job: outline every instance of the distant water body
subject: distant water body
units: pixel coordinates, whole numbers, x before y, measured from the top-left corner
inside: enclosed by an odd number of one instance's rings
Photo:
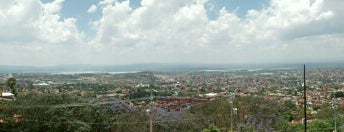
[[[200,71],[209,72],[222,72],[237,71],[247,71],[252,72],[266,70],[287,70],[296,69],[299,67],[276,67],[274,68],[260,68],[244,69],[212,69],[202,70]]]
[[[210,69],[208,70],[202,70],[200,71],[209,72],[222,72],[235,71],[240,71],[245,69]]]
[[[270,64],[244,65],[201,65],[179,64],[135,64],[133,65],[68,65],[46,66],[20,66],[0,65],[0,73],[43,73],[66,74],[80,74],[103,73],[115,74],[134,73],[144,71],[170,72],[195,72],[199,71],[208,72],[219,72],[242,71],[248,71],[255,72],[263,70],[297,70],[303,68],[303,64]],[[314,69],[331,68],[344,68],[344,62],[342,63],[311,63],[305,65],[308,70]]]
[[[60,72],[50,73],[52,74],[63,75],[78,74],[98,74],[102,73],[107,74],[105,73],[110,74],[123,74],[134,73],[138,73],[142,71],[124,71],[112,72],[96,71],[77,71],[75,72]]]

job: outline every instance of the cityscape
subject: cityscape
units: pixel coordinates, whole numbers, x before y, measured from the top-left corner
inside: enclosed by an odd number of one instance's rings
[[[344,0],[178,0],[0,0],[0,132],[58,132],[62,131],[73,132],[344,132],[344,9]]]
[[[148,124],[151,118],[153,131],[202,131],[210,125],[214,125],[221,131],[303,131],[303,103],[303,65],[274,65],[267,65],[256,65],[246,69],[222,68],[194,68],[194,70],[169,72],[155,71],[98,72],[92,71],[37,73],[1,73],[2,102],[2,116],[0,120],[4,130],[25,130],[29,131],[42,130],[58,130],[67,129],[72,132],[82,128],[88,131],[126,131],[149,130]],[[344,119],[343,115],[344,99],[344,67],[338,64],[334,66],[324,66],[320,64],[310,64],[310,68],[306,70],[307,98],[307,122],[311,131],[330,131],[335,129],[339,132],[343,127]],[[3,94],[12,92],[8,84],[9,78],[15,78],[16,97]],[[32,112],[43,110],[44,118]],[[87,115],[80,116],[80,111],[86,109]],[[90,120],[88,116],[97,116],[98,120]],[[95,115],[100,108],[104,115]],[[63,123],[56,126],[49,126],[55,123]],[[58,119],[55,114],[63,114]],[[56,113],[62,109],[63,113]],[[73,119],[79,122],[68,121]]]

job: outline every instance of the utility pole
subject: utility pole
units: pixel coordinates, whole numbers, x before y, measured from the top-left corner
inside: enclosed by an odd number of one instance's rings
[[[334,97],[333,100],[332,106],[334,114],[334,132],[337,132],[337,130],[336,123],[337,125],[336,120],[336,106],[337,108],[336,103],[336,97]]]
[[[231,92],[230,95],[230,102],[229,102],[231,106],[230,105],[231,109],[231,115],[230,119],[231,127],[230,129],[232,129],[229,131],[233,132],[233,109],[234,111],[233,106],[233,97],[234,93]]]
[[[150,89],[150,107],[147,111],[148,115],[149,113],[149,119],[150,117],[149,122],[150,120],[149,126],[150,124],[150,132],[153,132],[153,113],[152,115],[153,108],[153,104],[154,106],[153,101],[153,92],[152,94],[153,90],[151,85],[149,85]],[[153,76],[154,76],[152,72],[150,76],[149,80],[150,78],[150,83],[154,84],[153,83]]]
[[[305,68],[305,63],[304,66],[304,77],[303,75],[304,79],[303,77],[304,81],[304,86],[303,84],[304,88],[304,132],[307,132],[307,117],[306,114],[307,116],[306,109],[306,105],[307,101],[306,94],[306,75],[305,71],[306,73]]]
[[[151,113],[150,116],[150,132],[153,132],[153,117]]]
[[[153,116],[152,112],[153,108],[153,98],[152,89],[151,87],[150,94],[150,104],[148,105],[150,105],[148,109],[147,108],[146,112],[149,117],[149,124],[150,132],[153,132]]]
[[[153,132],[153,116],[152,112],[153,108],[153,100],[152,89],[151,87],[150,96],[150,101],[151,99],[150,104],[151,105],[150,108],[151,110],[149,114],[150,120],[150,132]]]
[[[233,132],[233,104],[232,100],[230,101],[231,107],[231,120],[230,118],[231,122],[231,132]]]

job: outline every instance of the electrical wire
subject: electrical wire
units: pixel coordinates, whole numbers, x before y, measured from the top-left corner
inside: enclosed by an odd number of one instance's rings
[[[83,123],[91,125],[107,125],[124,124],[140,124],[149,123],[149,121],[129,121],[125,122],[121,121],[120,122],[116,121],[112,123],[99,123],[83,122]],[[46,121],[36,120],[32,120],[24,119],[23,122],[34,122],[38,123],[55,124],[59,124],[57,123],[64,124],[79,124],[79,122],[75,121],[67,121],[63,122],[53,121]],[[154,124],[164,123],[168,122],[172,122],[189,121],[199,119],[201,118],[185,118],[187,119],[177,120],[172,120],[158,121],[154,121]]]
[[[115,101],[100,102],[96,103],[82,103],[66,104],[49,105],[1,105],[0,108],[20,108],[18,109],[23,108],[23,109],[26,108],[51,108],[49,107],[58,108],[62,108],[75,107],[92,106],[104,105],[109,104],[121,102],[130,101],[135,101],[149,99],[149,97],[141,97],[143,98],[127,99],[123,100],[119,100],[119,99]]]
[[[83,103],[67,104],[51,105],[4,105],[0,106],[0,108],[15,108],[19,109],[36,108],[63,108],[74,107],[91,106],[96,106],[110,104],[114,103],[118,103],[118,101],[107,101],[109,102],[97,103]]]

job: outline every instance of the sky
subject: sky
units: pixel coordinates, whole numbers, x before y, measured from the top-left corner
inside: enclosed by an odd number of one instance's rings
[[[344,0],[212,0],[0,0],[0,65],[48,66],[53,65],[77,64],[112,65],[151,63],[222,64],[255,63],[295,63],[318,62],[344,62],[344,56],[344,4]]]

